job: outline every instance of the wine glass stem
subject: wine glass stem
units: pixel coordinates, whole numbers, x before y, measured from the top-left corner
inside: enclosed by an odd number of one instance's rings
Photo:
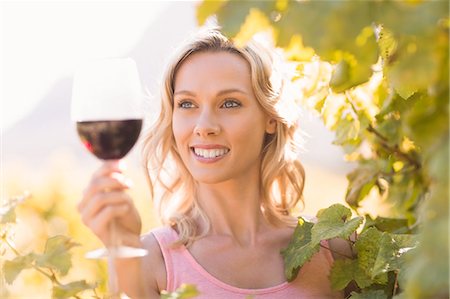
[[[115,263],[115,259],[117,258],[117,249],[119,245],[120,241],[118,237],[117,230],[117,225],[116,220],[112,220],[110,227],[111,240],[111,244],[108,255],[109,279],[110,298],[113,299],[120,298],[119,291],[118,282],[117,271]]]
[[[109,290],[110,296],[108,297],[112,299],[116,299],[120,298],[119,292],[117,275],[115,261],[115,257],[112,253],[108,255],[109,279]]]

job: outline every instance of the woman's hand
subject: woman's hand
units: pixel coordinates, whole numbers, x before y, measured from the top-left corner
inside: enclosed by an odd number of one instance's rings
[[[141,232],[141,220],[131,198],[126,192],[131,186],[131,182],[123,175],[120,165],[118,161],[106,161],[93,175],[89,184],[83,193],[83,197],[78,207],[83,223],[92,230],[95,235],[107,246],[112,245],[111,225],[113,220],[115,221],[115,238],[120,241],[120,245],[125,245],[132,246],[139,242],[139,236]]]

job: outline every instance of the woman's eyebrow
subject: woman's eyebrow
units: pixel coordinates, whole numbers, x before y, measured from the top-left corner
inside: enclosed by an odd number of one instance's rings
[[[222,90],[217,93],[217,96],[220,96],[225,94],[234,93],[239,93],[246,94],[248,93],[243,90],[235,88],[232,88],[228,89]]]
[[[248,94],[248,93],[240,89],[234,88],[228,88],[230,89],[225,89],[218,92],[217,95],[217,96],[221,96],[225,94],[233,93],[237,93]],[[184,95],[195,96],[195,93],[187,90],[179,90],[181,91],[176,91],[174,92],[174,96],[177,95]]]
[[[195,96],[195,93],[191,92],[187,90],[182,90],[174,92],[174,96],[177,95],[182,94],[191,96]]]

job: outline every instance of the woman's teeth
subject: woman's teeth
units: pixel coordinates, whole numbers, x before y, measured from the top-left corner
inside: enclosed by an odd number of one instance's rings
[[[195,154],[198,156],[205,158],[213,158],[217,157],[222,156],[229,152],[229,149],[224,148],[222,149],[209,149],[193,148]]]

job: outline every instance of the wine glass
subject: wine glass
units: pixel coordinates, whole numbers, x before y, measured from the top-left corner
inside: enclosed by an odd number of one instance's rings
[[[71,108],[71,118],[76,124],[78,134],[85,147],[100,160],[118,160],[123,158],[132,148],[138,139],[141,129],[143,120],[142,107],[143,92],[135,62],[129,58],[109,58],[90,62],[81,67],[76,71],[73,84]],[[113,219],[110,227],[111,233],[111,246],[87,253],[85,257],[95,259],[108,258],[110,268],[110,291],[113,295],[118,293],[116,273],[114,266],[114,258],[122,258],[141,257],[147,254],[146,249],[129,247],[121,245],[116,232],[116,224]]]

